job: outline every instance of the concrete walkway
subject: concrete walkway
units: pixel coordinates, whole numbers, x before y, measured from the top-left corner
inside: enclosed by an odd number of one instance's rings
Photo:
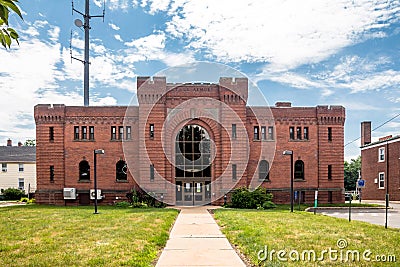
[[[214,207],[182,207],[177,219],[171,231],[169,239],[155,267],[186,266],[225,266],[229,267],[238,266],[246,266],[237,254],[221,231],[211,215],[206,209]]]

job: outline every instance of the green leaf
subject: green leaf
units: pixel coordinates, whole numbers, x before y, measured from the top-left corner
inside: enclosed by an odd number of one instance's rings
[[[6,45],[4,38],[4,35],[2,31],[0,31],[0,41],[3,46],[3,47],[7,48]]]
[[[23,18],[19,8],[16,6],[14,2],[18,2],[18,0],[0,0],[0,5],[7,7],[14,11],[22,20]]]
[[[3,22],[5,24],[8,26],[8,19],[9,13],[8,9],[4,6],[0,5],[0,18]]]
[[[3,36],[6,44],[8,47],[9,49],[11,44],[11,39],[9,35],[8,34],[4,34]]]
[[[17,40],[19,36],[17,32],[12,28],[8,28],[7,30],[10,34],[10,37],[13,39]]]

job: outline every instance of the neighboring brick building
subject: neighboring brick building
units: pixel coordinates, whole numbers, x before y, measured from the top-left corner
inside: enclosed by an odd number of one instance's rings
[[[388,188],[389,190],[389,200],[400,201],[400,135],[396,136],[389,136],[381,138],[378,141],[371,143],[371,122],[362,122],[361,127],[361,173],[362,177],[366,182],[365,188],[362,189],[362,199],[375,200],[384,200]],[[386,187],[389,183],[389,188]]]
[[[12,140],[9,139],[7,142],[7,146],[0,146],[0,162],[2,167],[0,175],[0,189],[2,194],[4,189],[11,188],[17,188],[25,191],[26,194],[30,193],[34,193],[36,190],[36,147],[27,146],[23,146],[21,142],[18,143],[18,146],[12,146]]]
[[[282,155],[284,150],[293,150],[294,160],[294,189],[301,192],[300,201],[313,202],[315,190],[319,190],[319,202],[343,202],[344,173],[343,169],[344,155],[344,133],[345,109],[341,106],[293,107],[287,102],[277,103],[275,107],[247,107],[248,83],[246,78],[220,78],[219,84],[168,84],[165,77],[137,77],[137,105],[126,107],[76,107],[60,105],[35,105],[35,116],[37,136],[37,202],[69,205],[90,204],[90,191],[93,187],[93,150],[104,149],[105,155],[97,155],[97,173],[98,187],[101,191],[102,203],[110,203],[125,198],[126,193],[138,185],[167,203],[179,205],[215,204],[223,202],[222,197],[232,189],[241,186],[256,187],[261,185],[273,193],[275,202],[286,203],[290,201],[290,157]]]

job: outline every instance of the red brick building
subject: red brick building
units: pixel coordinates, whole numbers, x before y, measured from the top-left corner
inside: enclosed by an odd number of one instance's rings
[[[378,141],[371,143],[371,122],[363,122],[361,126],[361,173],[362,177],[365,181],[365,188],[362,189],[362,199],[377,200],[384,200],[388,188],[390,200],[400,201],[400,136],[389,136],[381,138]]]
[[[37,136],[37,202],[64,205],[90,204],[91,200],[91,191],[94,187],[93,171],[94,149],[104,149],[105,155],[97,155],[97,181],[101,203],[111,203],[125,198],[126,193],[138,185],[160,200],[173,205],[193,205],[223,202],[222,198],[234,188],[245,186],[253,188],[263,186],[273,193],[275,202],[286,203],[290,201],[290,157],[283,155],[283,150],[293,150],[294,189],[302,202],[313,202],[314,192],[319,190],[319,202],[343,202],[344,172],[343,173],[345,109],[341,106],[292,107],[291,103],[281,102],[272,107],[264,106],[251,107],[247,105],[248,93],[248,82],[246,78],[221,78],[217,84],[202,83],[168,84],[165,77],[137,77],[137,104],[123,107],[82,107],[58,105],[35,105],[35,116]]]

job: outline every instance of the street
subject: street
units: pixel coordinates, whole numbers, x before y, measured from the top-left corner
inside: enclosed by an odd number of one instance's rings
[[[372,208],[351,208],[351,220],[355,220],[362,221],[383,226],[385,225],[385,208],[380,209]],[[391,209],[388,209],[388,227],[395,228],[400,228],[400,202],[391,202],[390,205]],[[330,216],[347,219],[349,218],[349,208],[340,209],[323,209],[316,211],[319,213]],[[363,203],[373,203],[377,204],[384,205],[384,201],[363,201]]]

